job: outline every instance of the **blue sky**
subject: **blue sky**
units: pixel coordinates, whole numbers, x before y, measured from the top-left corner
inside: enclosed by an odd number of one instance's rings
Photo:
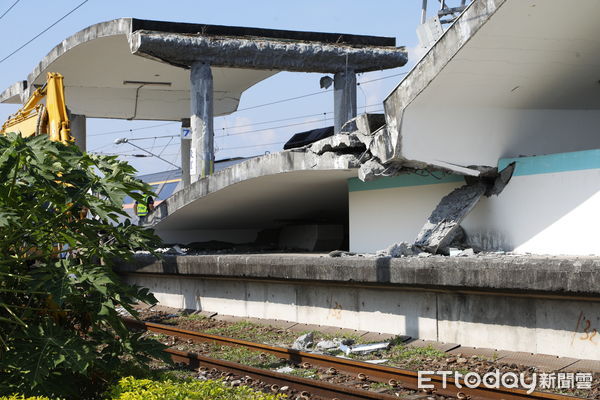
[[[409,64],[403,68],[359,75],[358,81],[368,81],[408,71],[418,56],[416,30],[420,17],[421,0],[369,1],[339,0],[268,1],[264,0],[242,1],[224,0],[220,1],[182,0],[168,2],[153,0],[89,0],[86,4],[22,50],[0,64],[0,91],[19,80],[24,80],[41,58],[66,37],[92,24],[117,18],[126,17],[171,21],[311,31],[333,32],[396,37],[398,46],[405,45],[409,53]],[[255,155],[281,150],[283,143],[294,133],[332,124],[331,119],[333,106],[333,98],[330,92],[297,100],[235,113],[215,119],[216,159]],[[82,2],[84,0],[63,0],[57,1],[21,0],[0,22],[0,60]],[[128,144],[114,145],[113,141],[119,137],[141,138],[179,134],[179,124],[172,123],[149,129],[138,129],[161,124],[155,121],[135,121],[88,119],[88,150],[109,153],[142,153]],[[291,73],[282,72],[264,81],[243,93],[239,109],[319,91],[319,74]],[[371,112],[382,110],[382,101],[403,77],[397,76],[360,85],[357,93],[359,112],[366,109]],[[179,138],[161,138],[136,141],[135,143],[179,165]],[[173,167],[156,158],[138,158],[122,156],[142,173],[158,172]],[[0,122],[19,107],[0,104]],[[16,0],[0,0],[0,15],[13,4]],[[268,123],[261,122],[283,119],[287,121]],[[123,133],[110,133],[130,129],[134,131]],[[293,124],[297,126],[280,127]]]

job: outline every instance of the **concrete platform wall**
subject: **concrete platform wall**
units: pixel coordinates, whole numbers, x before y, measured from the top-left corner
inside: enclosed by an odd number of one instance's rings
[[[517,164],[514,176],[503,192],[498,196],[483,199],[466,218],[462,225],[467,235],[469,245],[486,250],[499,250],[538,254],[564,255],[600,255],[600,242],[597,237],[600,224],[600,149],[576,152],[510,159],[500,159],[499,165],[500,170],[514,160]],[[447,176],[440,180],[414,175],[405,175],[393,178],[384,178],[368,183],[362,183],[356,180],[349,180],[350,238],[350,250],[360,252],[372,252],[400,241],[412,242],[430,214],[441,198],[463,183],[462,178]]]
[[[501,350],[532,352],[579,358],[600,360],[600,338],[596,333],[600,326],[600,302],[493,295],[457,293],[396,288],[329,285],[257,281],[205,279],[197,277],[183,277],[127,274],[126,279],[130,282],[150,288],[161,304],[172,307],[211,311],[227,315],[283,320],[410,336],[420,339],[456,343],[466,346],[489,347]]]

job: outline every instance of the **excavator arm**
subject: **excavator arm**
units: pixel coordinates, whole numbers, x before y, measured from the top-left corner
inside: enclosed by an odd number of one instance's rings
[[[46,83],[40,88],[36,89],[28,100],[21,109],[14,114],[4,123],[0,129],[0,134],[5,134],[8,132],[17,132],[26,137],[34,135],[47,134],[52,141],[59,141],[65,144],[73,143],[73,139],[70,132],[70,123],[65,101],[63,78],[62,74],[54,73],[48,73],[48,77]],[[45,98],[45,104],[41,103]]]

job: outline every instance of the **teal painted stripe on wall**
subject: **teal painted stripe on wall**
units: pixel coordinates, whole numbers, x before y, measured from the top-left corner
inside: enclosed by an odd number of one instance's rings
[[[600,149],[590,150],[528,157],[524,157],[505,159],[500,159],[498,165],[499,171],[515,160],[516,166],[514,176],[519,176],[552,173],[593,169],[600,169]]]
[[[435,173],[436,177],[429,175],[424,176],[415,174],[407,174],[391,177],[384,177],[368,182],[363,182],[357,178],[352,178],[348,179],[348,186],[349,192],[357,191],[376,190],[402,187],[419,186],[443,183],[464,182],[464,177],[457,175],[452,175],[439,173]]]

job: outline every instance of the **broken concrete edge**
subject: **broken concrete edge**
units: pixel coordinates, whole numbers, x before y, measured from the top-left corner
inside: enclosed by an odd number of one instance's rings
[[[434,254],[438,253],[449,254],[448,246],[457,239],[458,229],[464,237],[464,232],[460,226],[465,217],[470,213],[484,195],[488,197],[495,195],[499,195],[510,181],[515,169],[515,161],[499,172],[495,169],[487,169],[480,180],[472,177],[466,177],[467,184],[455,189],[447,195],[443,197],[431,214],[415,240],[413,247]]]
[[[24,93],[27,87],[27,81],[18,81],[3,91],[0,95],[0,103],[20,103],[22,94]]]
[[[448,246],[454,237],[456,231],[460,226],[460,224],[475,206],[488,189],[488,186],[482,182],[475,182],[473,183],[464,185],[454,190],[442,198],[417,236],[414,245],[422,250],[435,254]]]
[[[173,214],[182,208],[198,199],[237,183],[264,176],[298,171],[347,170],[357,169],[359,164],[356,156],[351,154],[344,154],[340,155],[330,152],[319,155],[309,152],[292,150],[269,154],[253,158],[237,164],[194,182],[190,186],[175,193],[159,205],[148,215],[147,226],[155,226],[168,216]]]
[[[435,78],[445,67],[456,54],[475,34],[496,12],[507,0],[483,0],[472,2],[460,16],[446,31],[442,36],[420,60],[384,101],[384,106],[390,141],[393,145],[393,151],[388,161],[407,162],[403,155],[401,130],[404,111]]]
[[[136,255],[134,261],[116,264],[116,271],[122,273],[191,276],[219,279],[227,278],[273,280],[319,282],[329,284],[365,285],[374,287],[389,286],[420,290],[481,291],[487,293],[499,292],[508,295],[527,294],[553,296],[581,296],[585,297],[600,296],[600,257],[491,256],[487,257],[448,257],[436,256],[424,258],[414,257],[393,258],[389,257],[344,257],[334,258],[326,256],[309,255],[254,254],[245,255],[164,256],[161,260],[149,255]]]
[[[130,36],[130,49],[132,54],[157,59],[172,65],[188,67],[199,60],[216,67],[242,68],[304,72],[334,73],[349,70],[359,73],[401,67],[408,61],[407,54],[404,48],[366,46],[358,47],[350,45],[313,42],[292,42],[288,40],[281,40],[261,38],[211,37],[197,35],[144,31],[135,31]]]
[[[372,36],[341,33],[305,31],[298,31],[275,29],[220,25],[159,21],[132,18],[132,31],[144,30],[168,33],[201,34],[205,36],[248,37],[255,37],[275,39],[286,39],[294,41],[342,44],[357,46],[374,46],[383,47],[387,46],[396,47],[396,39],[392,37]]]

